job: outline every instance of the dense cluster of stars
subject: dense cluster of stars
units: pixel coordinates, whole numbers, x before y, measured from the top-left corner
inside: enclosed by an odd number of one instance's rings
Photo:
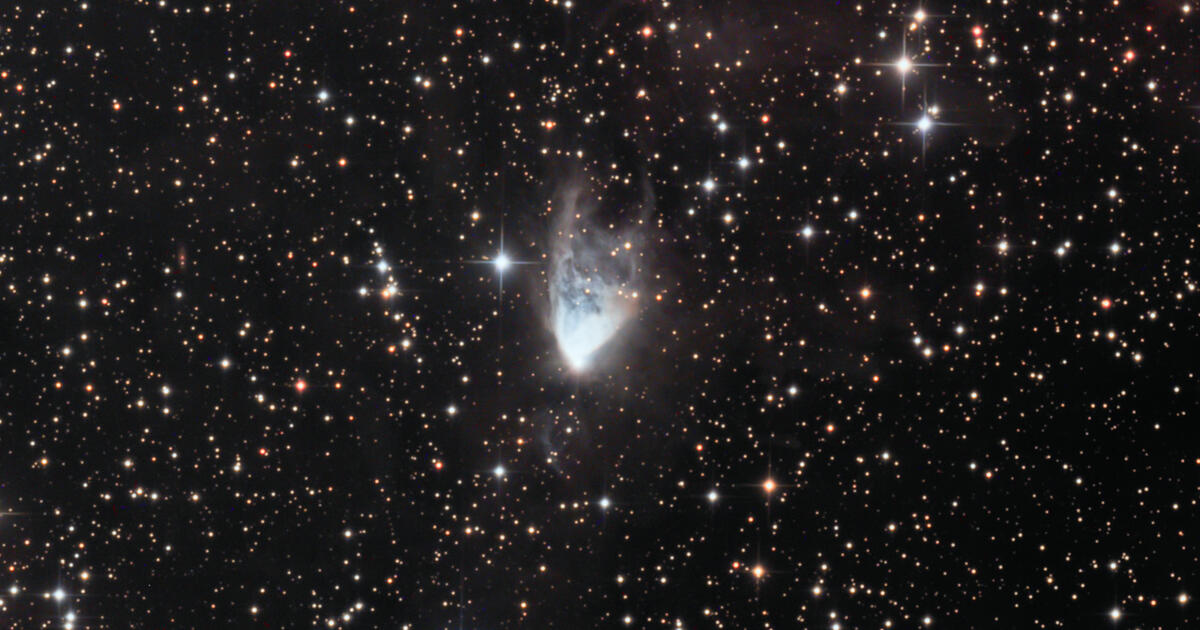
[[[1197,454],[1190,434],[1198,386],[1189,340],[1197,334],[1194,195],[1200,161],[1200,32],[1190,3],[688,3],[358,4],[338,0],[309,7],[138,0],[124,3],[10,4],[0,9],[0,130],[7,156],[0,168],[0,308],[7,333],[0,346],[0,624],[18,628],[244,627],[379,628],[1181,628],[1195,626]]]

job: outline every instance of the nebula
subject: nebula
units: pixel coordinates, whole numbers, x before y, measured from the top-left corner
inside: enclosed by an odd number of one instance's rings
[[[634,270],[630,254],[621,247],[622,239],[617,236],[584,226],[577,215],[572,215],[572,220],[559,234],[552,254],[549,284],[550,308],[550,325],[562,356],[573,371],[581,372],[592,367],[598,352],[616,337],[634,313],[631,284]]]

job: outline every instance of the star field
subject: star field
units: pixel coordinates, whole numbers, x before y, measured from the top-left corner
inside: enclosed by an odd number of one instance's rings
[[[0,17],[0,626],[16,628],[653,629],[1187,628],[1197,625],[1199,456],[1193,432],[1197,395],[1197,203],[1190,188],[1200,182],[1200,8],[1185,2],[718,2],[543,0],[433,3],[127,1],[5,4]]]

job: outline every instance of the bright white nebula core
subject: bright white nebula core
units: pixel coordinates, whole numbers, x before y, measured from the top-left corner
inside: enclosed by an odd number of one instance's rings
[[[628,288],[632,267],[624,255],[612,256],[612,247],[605,247],[588,233],[576,233],[575,238],[562,238],[555,249],[550,276],[550,308],[551,326],[561,353],[570,367],[576,371],[583,371],[591,367],[596,353],[618,333],[633,314]]]

